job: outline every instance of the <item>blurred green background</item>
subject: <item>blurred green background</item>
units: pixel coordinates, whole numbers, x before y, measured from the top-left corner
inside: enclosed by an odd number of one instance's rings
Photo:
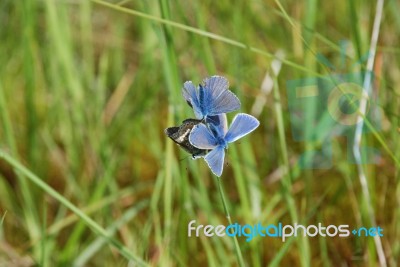
[[[352,228],[378,225],[385,230],[380,245],[371,237],[295,237],[284,243],[278,238],[265,237],[246,242],[244,236],[238,239],[246,266],[376,266],[383,263],[378,254],[383,252],[387,266],[400,266],[400,194],[399,173],[400,147],[400,73],[399,69],[400,3],[396,0],[385,1],[375,58],[373,92],[380,97],[381,128],[363,137],[363,143],[381,150],[375,164],[364,165],[369,196],[363,190],[357,166],[348,162],[348,141],[344,136],[332,139],[333,167],[319,170],[303,170],[297,162],[304,150],[322,146],[317,142],[296,142],[292,136],[286,89],[289,80],[365,70],[366,63],[376,9],[375,1],[279,1],[245,0],[231,1],[155,1],[22,0],[0,0],[0,266],[238,266],[233,243],[230,237],[188,237],[187,226],[189,221],[196,220],[198,224],[228,225],[216,181],[203,160],[194,160],[163,134],[164,128],[177,125],[194,114],[181,97],[181,87],[187,79],[199,84],[204,77],[216,74],[224,76],[230,81],[231,89],[242,102],[241,112],[254,114],[262,123],[257,130],[229,147],[222,180],[232,221],[244,224],[295,224],[348,224]],[[318,61],[318,53],[327,58],[337,69],[330,68]],[[279,72],[274,72],[272,67],[283,63]],[[262,85],[266,76],[272,86]],[[316,111],[312,108],[306,111],[311,117]],[[340,47],[344,40],[347,45],[346,51]]]

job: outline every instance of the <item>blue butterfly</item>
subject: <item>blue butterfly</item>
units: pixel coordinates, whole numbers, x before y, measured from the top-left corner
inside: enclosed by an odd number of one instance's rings
[[[225,153],[225,149],[228,147],[228,143],[231,143],[250,133],[258,127],[260,123],[255,117],[244,113],[239,113],[234,118],[229,128],[227,126],[226,114],[221,114],[217,116],[213,117],[213,123],[207,123],[208,127],[204,124],[198,124],[194,126],[189,136],[189,142],[194,146],[200,149],[211,150],[204,158],[212,172],[217,176],[220,177],[222,173]]]
[[[230,112],[239,109],[241,105],[239,100],[229,89],[228,91],[229,84],[226,78],[219,76],[212,76],[203,80],[197,89],[191,81],[185,82],[182,90],[182,94],[188,104],[193,108],[196,118],[198,119],[207,121],[208,117]]]

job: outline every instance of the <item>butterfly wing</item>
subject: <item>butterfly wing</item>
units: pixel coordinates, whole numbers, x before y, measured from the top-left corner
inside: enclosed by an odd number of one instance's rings
[[[202,112],[202,109],[201,109],[199,96],[197,91],[198,91],[194,85],[191,81],[186,81],[188,82],[185,82],[183,87],[182,90],[182,94],[188,104],[193,108],[196,118],[201,119],[203,119],[204,115]]]
[[[240,113],[235,116],[229,129],[225,136],[225,141],[229,143],[233,142],[239,139],[248,134],[254,130],[258,127],[260,123],[259,122],[256,118],[250,115],[242,113]]]
[[[203,80],[202,84],[199,85],[199,105],[201,108],[203,115],[207,116],[211,116],[229,112],[236,110],[240,108],[240,102],[238,98],[228,89],[229,85],[227,79],[221,76],[212,76]]]
[[[172,139],[173,139],[173,138],[177,133],[179,131],[179,127],[168,127],[170,128],[166,128],[164,131],[165,134]]]
[[[217,98],[213,98],[209,103],[208,112],[209,115],[216,115],[218,114],[231,112],[236,110],[240,108],[241,104],[239,99],[236,96],[236,95],[229,90],[222,92]]]
[[[212,116],[208,116],[205,121],[207,123],[208,127],[211,132],[215,137],[219,137],[223,138],[227,132],[228,128],[227,122],[227,118],[225,113],[223,113],[221,114]]]
[[[201,149],[212,149],[216,147],[217,145],[217,140],[216,138],[204,124],[199,124],[195,126],[194,126],[189,136],[189,142],[194,146]]]
[[[215,75],[204,79],[202,83],[203,86],[208,88],[209,89],[208,93],[209,93],[211,98],[218,98],[224,91],[228,90],[229,86],[229,82],[228,81],[225,77]]]
[[[224,160],[225,152],[223,147],[222,146],[218,146],[215,148],[204,157],[204,158],[212,172],[217,176],[219,177],[222,175]]]
[[[201,122],[200,120],[192,119],[185,119],[180,126],[176,127],[170,127],[164,130],[165,134],[182,148],[186,151],[192,154],[193,159],[204,156],[208,151],[193,146],[189,141],[189,135],[193,127]]]
[[[236,110],[240,108],[240,102],[238,98],[228,89],[229,85],[227,79],[221,76],[212,76],[203,80],[202,84],[200,84],[198,90],[191,81],[185,82],[182,90],[182,94],[185,99],[189,105],[193,108],[196,118],[203,119],[204,117],[216,115],[229,112]]]

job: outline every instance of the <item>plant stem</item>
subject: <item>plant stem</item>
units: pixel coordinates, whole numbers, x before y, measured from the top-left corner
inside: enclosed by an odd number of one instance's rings
[[[133,254],[131,250],[112,237],[112,235],[91,218],[88,216],[80,209],[72,203],[51,187],[41,179],[12,157],[4,152],[5,151],[0,150],[0,159],[3,159],[7,162],[17,171],[21,173],[25,177],[48,194],[73,212],[97,234],[103,237],[109,244],[113,246],[127,259],[131,261],[139,266],[147,266],[149,265],[139,257]]]
[[[217,177],[217,181],[219,190],[221,197],[225,213],[229,224],[233,224],[232,223],[230,215],[226,201],[224,193],[222,186],[221,179],[220,177]],[[245,266],[243,258],[238,241],[236,235],[233,236],[234,242],[235,250],[239,266],[243,267]]]

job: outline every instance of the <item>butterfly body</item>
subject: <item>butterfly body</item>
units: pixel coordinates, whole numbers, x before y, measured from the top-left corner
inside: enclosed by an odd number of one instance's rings
[[[180,126],[166,128],[164,132],[171,139],[187,152],[191,154],[193,159],[204,156],[207,152],[207,150],[201,149],[198,148],[192,145],[189,141],[189,137],[190,133],[195,125],[201,123],[201,120],[193,119],[185,119]]]

